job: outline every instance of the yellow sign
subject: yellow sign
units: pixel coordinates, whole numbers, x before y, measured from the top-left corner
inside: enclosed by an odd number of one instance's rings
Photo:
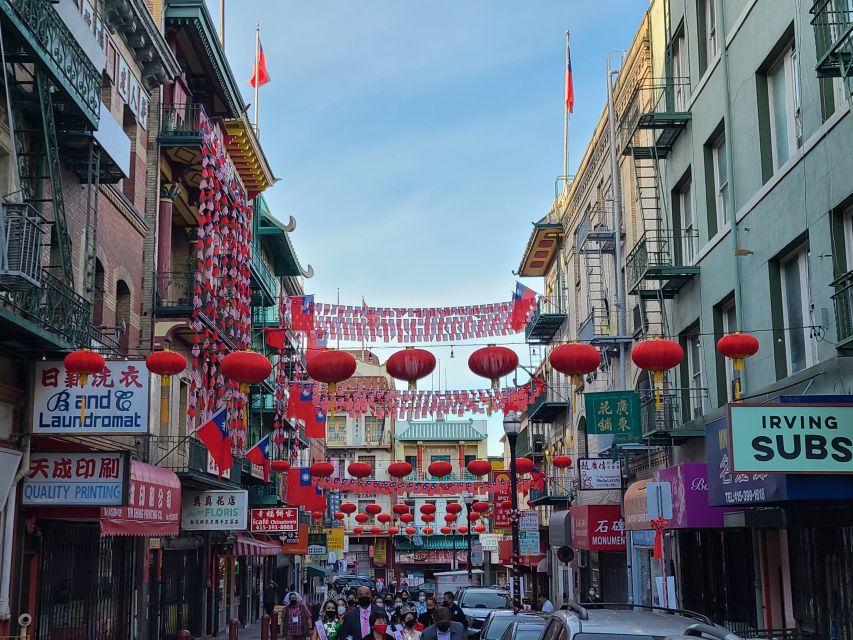
[[[339,554],[344,552],[345,544],[345,529],[341,527],[342,528],[329,528],[324,530],[327,536],[327,551],[337,553]]]
[[[377,539],[374,544],[373,562],[375,566],[380,567],[386,566],[387,558],[387,548],[385,539]]]

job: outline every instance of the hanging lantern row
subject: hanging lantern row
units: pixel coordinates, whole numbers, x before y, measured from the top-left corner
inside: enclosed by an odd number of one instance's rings
[[[513,372],[518,366],[519,362],[518,355],[512,350],[506,347],[493,345],[489,345],[473,352],[469,358],[468,363],[469,369],[478,376],[490,379],[492,388],[496,390],[499,386],[499,379]]]
[[[393,462],[388,467],[387,471],[390,476],[398,479],[403,478],[412,473],[413,467],[409,462]]]
[[[406,381],[410,390],[417,389],[417,381],[429,375],[434,371],[436,364],[436,357],[427,350],[409,347],[404,350],[397,352],[390,356],[385,365],[386,370],[390,376],[398,380]]]
[[[352,462],[347,468],[347,472],[353,477],[361,479],[368,477],[373,473],[373,469],[371,465],[365,462]]]
[[[469,462],[466,467],[469,472],[476,477],[482,477],[490,473],[492,469],[491,461],[486,460],[476,459]]]

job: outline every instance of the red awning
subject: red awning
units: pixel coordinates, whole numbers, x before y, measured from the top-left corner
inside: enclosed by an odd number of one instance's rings
[[[133,460],[131,464],[127,506],[117,507],[100,507],[100,535],[161,536],[179,535],[181,509],[181,484],[176,474],[170,470]]]
[[[238,534],[237,540],[234,545],[233,556],[274,556],[282,553],[282,546],[279,544],[275,544],[258,540]]]

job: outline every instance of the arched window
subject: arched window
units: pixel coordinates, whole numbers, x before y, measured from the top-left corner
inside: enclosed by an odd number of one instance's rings
[[[104,324],[103,313],[104,309],[105,287],[105,274],[102,262],[98,259],[95,260],[95,279],[94,288],[93,311],[93,325],[98,326]]]
[[[124,326],[125,330],[121,332],[120,340],[119,340],[122,351],[126,353],[129,345],[129,329],[130,321],[131,299],[130,289],[124,280],[118,280],[116,286],[116,309],[115,314],[116,320],[115,322],[116,326]]]

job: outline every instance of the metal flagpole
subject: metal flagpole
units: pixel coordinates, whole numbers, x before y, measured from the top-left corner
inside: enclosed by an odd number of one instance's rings
[[[566,32],[566,62],[565,66],[566,72],[566,83],[564,99],[564,138],[563,161],[564,190],[568,192],[568,147],[569,135],[568,131],[569,119],[569,109],[565,99],[567,97],[569,77],[568,76],[569,54],[569,40],[570,34],[568,30]]]
[[[225,0],[220,0],[220,31],[219,35],[220,41],[224,51],[225,41]]]
[[[254,76],[255,80],[254,85],[254,125],[256,136],[259,132],[259,88],[260,84],[259,80],[260,48],[259,23],[256,23],[255,61]]]

